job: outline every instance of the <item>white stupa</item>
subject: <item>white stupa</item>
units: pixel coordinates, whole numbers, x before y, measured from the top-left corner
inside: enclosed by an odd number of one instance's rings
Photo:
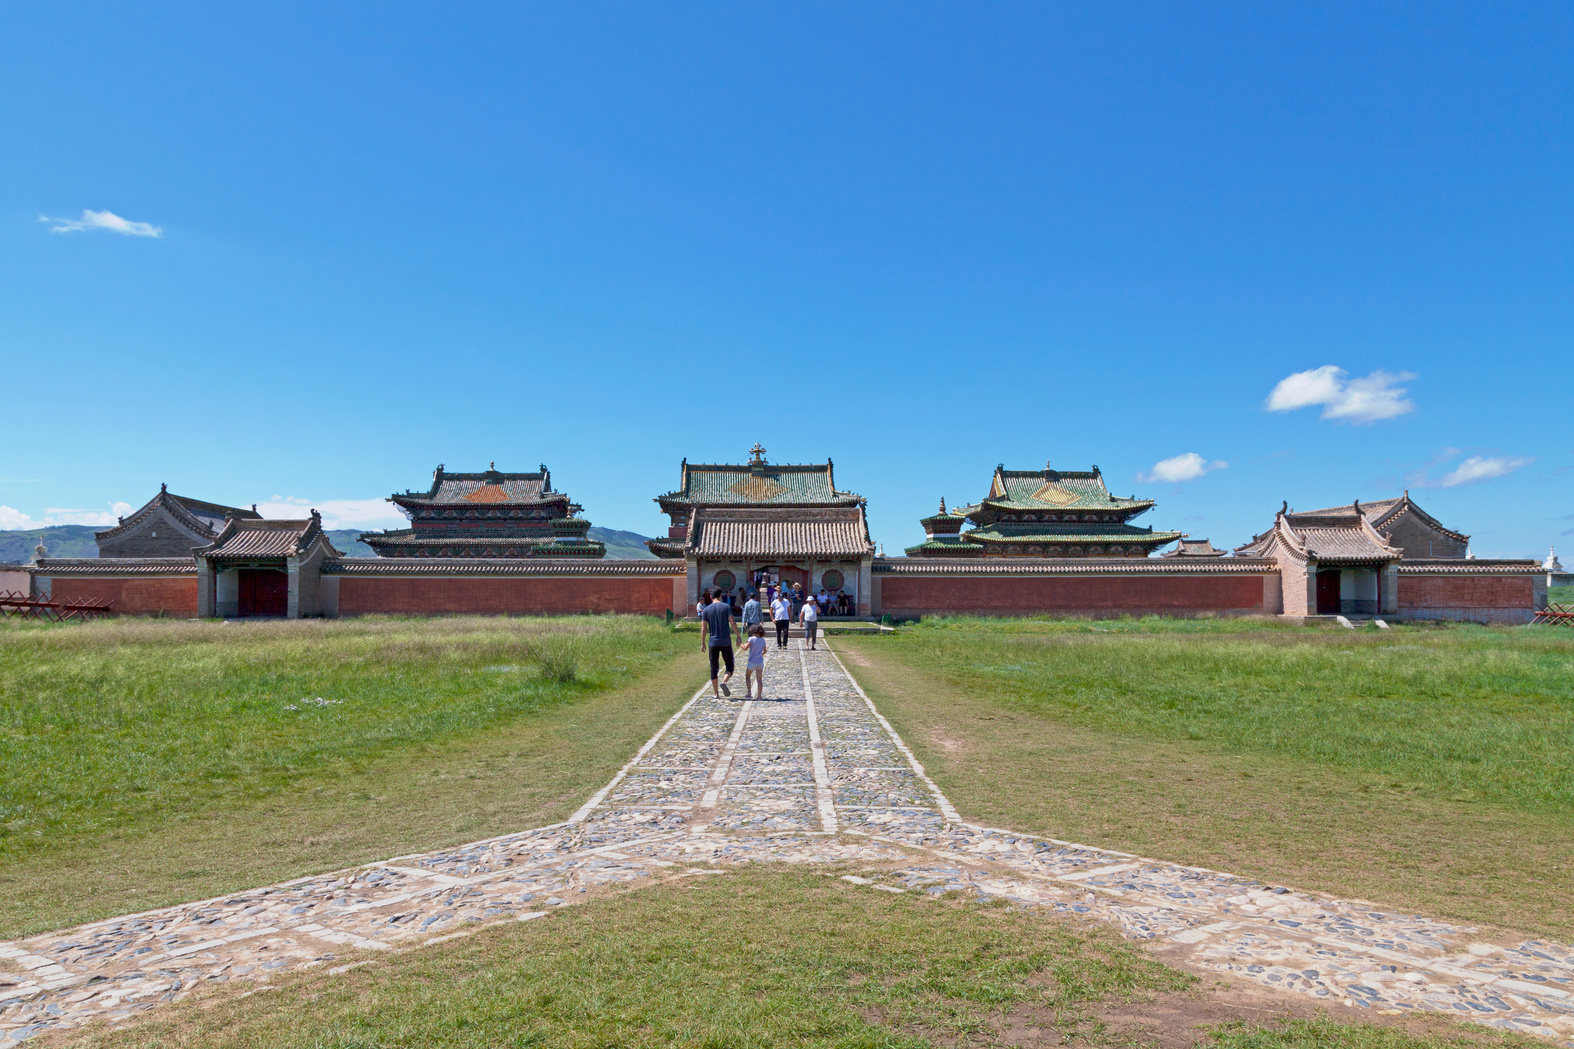
[[[1548,586],[1569,586],[1574,585],[1574,573],[1568,572],[1561,564],[1555,553],[1555,547],[1549,547],[1549,553],[1542,565],[1547,574],[1546,581]]]

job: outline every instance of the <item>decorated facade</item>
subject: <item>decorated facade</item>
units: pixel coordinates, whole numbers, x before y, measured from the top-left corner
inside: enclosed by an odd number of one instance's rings
[[[1058,471],[1049,466],[1037,471],[1008,470],[1002,465],[996,467],[987,495],[977,504],[947,512],[942,501],[940,513],[922,520],[927,541],[905,551],[911,557],[1031,557],[1054,558],[1143,557],[1181,537],[1180,532],[1162,532],[1128,523],[1155,506],[1152,500],[1111,495],[1097,466],[1088,471]],[[973,526],[963,532],[963,523]]]
[[[501,558],[548,557],[605,557],[605,545],[587,537],[591,522],[577,516],[583,509],[565,494],[552,490],[550,473],[544,463],[537,472],[500,472],[492,463],[487,471],[476,473],[450,473],[439,463],[428,491],[408,491],[388,498],[410,519],[411,528],[362,534],[361,538],[381,557]]]
[[[729,591],[787,579],[810,592],[845,593],[862,616],[869,614],[869,570],[876,550],[868,534],[864,497],[835,487],[833,464],[784,465],[767,462],[764,448],[756,443],[746,464],[681,464],[680,486],[654,499],[670,521],[668,537],[646,544],[660,558],[683,558],[689,566],[690,608],[704,589]]]

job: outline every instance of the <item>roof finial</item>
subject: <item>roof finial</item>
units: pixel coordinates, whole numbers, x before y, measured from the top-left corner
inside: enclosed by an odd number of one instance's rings
[[[495,460],[491,460],[489,463],[489,471],[496,472]]]
[[[759,465],[764,464],[766,450],[760,443],[756,442],[750,450],[751,456],[750,465]]]
[[[161,493],[167,493],[167,483],[161,483]]]
[[[1288,512],[1288,507],[1287,500],[1283,500],[1280,515],[1282,516]]]
[[[943,495],[940,499],[938,513],[943,515],[948,513]]]
[[[321,516],[319,512],[316,508],[312,508],[310,512],[311,517],[320,524],[320,518]]]
[[[253,513],[257,513],[257,504],[253,503],[251,508]]]
[[[1356,515],[1360,516],[1363,512],[1358,499],[1353,501],[1353,508]]]

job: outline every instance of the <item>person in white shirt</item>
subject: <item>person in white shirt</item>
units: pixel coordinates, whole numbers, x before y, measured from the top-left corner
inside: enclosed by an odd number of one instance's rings
[[[777,633],[777,647],[782,648],[787,647],[791,618],[791,601],[783,594],[779,593],[771,605],[774,623]]]
[[[819,614],[817,602],[810,600],[803,603],[800,613],[800,622],[805,632],[805,638],[809,641],[810,649],[814,650],[817,646],[817,631]]]

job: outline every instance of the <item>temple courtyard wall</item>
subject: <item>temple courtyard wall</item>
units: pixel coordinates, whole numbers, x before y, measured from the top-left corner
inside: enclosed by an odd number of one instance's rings
[[[1278,569],[1272,561],[1199,566],[1157,563],[1153,560],[984,562],[891,561],[877,562],[873,573],[875,613],[898,619],[951,615],[1003,616],[1060,615],[1105,617],[1126,615],[1135,616],[1260,615],[1278,613]]]
[[[1177,559],[999,560],[953,561],[881,557],[874,561],[869,579],[870,614],[900,620],[932,616],[1207,616],[1277,615],[1286,613],[1282,568],[1270,559],[1226,558],[1188,563]],[[290,584],[312,600],[297,606],[327,616],[378,614],[598,614],[691,615],[689,564],[682,560],[340,558],[299,574]],[[1501,624],[1526,624],[1546,598],[1544,577],[1517,563],[1454,562],[1404,563],[1397,571],[1397,607],[1384,616],[1398,620],[1454,620]],[[60,601],[108,601],[113,614],[198,616],[199,571],[193,559],[148,559],[43,560],[31,569],[31,592]]]

